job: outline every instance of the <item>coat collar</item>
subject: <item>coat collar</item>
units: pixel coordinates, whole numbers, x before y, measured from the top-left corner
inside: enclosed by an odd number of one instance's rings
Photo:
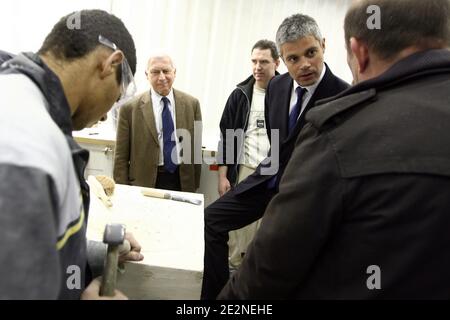
[[[437,69],[450,68],[450,51],[446,49],[440,49],[436,50],[428,50],[415,53],[399,61],[378,77],[364,81],[352,87],[338,95],[336,98],[367,90],[374,88],[383,89],[414,78],[421,77],[428,74],[435,74]]]
[[[48,107],[48,111],[51,117],[63,132],[65,134],[72,137],[72,123],[70,107],[65,95],[61,82],[57,76],[42,60],[37,54],[29,52],[16,55],[2,64],[1,68],[3,73],[12,72],[19,72],[26,75],[38,86],[48,102],[53,102]]]
[[[415,53],[401,60],[396,63],[384,73],[377,77],[360,83],[331,98],[320,101],[318,106],[308,114],[308,121],[312,122],[317,128],[321,127],[330,119],[339,113],[361,104],[366,101],[376,98],[378,91],[382,91],[405,82],[421,78],[428,75],[443,73],[450,73],[450,51],[446,49],[430,50]]]

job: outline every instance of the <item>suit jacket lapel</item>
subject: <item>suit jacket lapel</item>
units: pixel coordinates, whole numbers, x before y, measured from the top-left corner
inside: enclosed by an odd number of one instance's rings
[[[291,93],[293,85],[293,79],[289,76],[287,76],[284,81],[284,82],[283,86],[280,86],[280,92],[278,96],[283,97],[283,101],[281,101],[280,105],[284,107],[281,108],[281,118],[284,123],[280,126],[280,139],[285,140],[288,136],[288,128],[290,103],[291,97]]]
[[[185,108],[183,107],[184,103],[183,99],[179,97],[177,90],[173,89],[174,98],[175,102],[175,111],[176,123],[175,130],[178,128],[187,128],[186,124],[184,123],[185,115],[184,117]]]
[[[151,96],[150,98],[150,92],[146,92],[141,99],[141,102],[140,107],[142,111],[144,120],[154,139],[157,144],[159,143],[157,130],[156,129],[156,125],[153,108]]]

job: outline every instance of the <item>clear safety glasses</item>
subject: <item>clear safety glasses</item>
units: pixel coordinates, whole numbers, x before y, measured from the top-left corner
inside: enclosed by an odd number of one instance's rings
[[[116,104],[120,104],[131,98],[135,95],[136,91],[136,86],[133,74],[130,66],[125,56],[121,64],[121,82],[120,86],[121,90],[121,95]],[[114,43],[101,35],[99,35],[98,39],[99,43],[108,47],[115,51],[120,49]]]

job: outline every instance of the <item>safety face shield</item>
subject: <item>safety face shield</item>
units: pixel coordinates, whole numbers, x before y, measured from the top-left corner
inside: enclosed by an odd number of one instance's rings
[[[120,105],[127,100],[128,100],[134,96],[136,92],[136,86],[133,74],[130,66],[125,56],[120,66],[121,70],[121,82],[120,80],[121,95],[119,99],[116,104]],[[106,46],[110,48],[115,51],[119,49],[116,44],[101,35],[99,35],[98,39],[101,44]]]
[[[117,126],[119,116],[120,108],[123,104],[132,98],[136,93],[137,89],[132,71],[130,66],[125,56],[120,66],[121,70],[120,88],[121,92],[121,96],[112,107],[110,111],[110,116],[112,117],[112,121],[115,131]],[[99,35],[98,39],[99,43],[115,51],[119,50],[116,44],[101,35]]]

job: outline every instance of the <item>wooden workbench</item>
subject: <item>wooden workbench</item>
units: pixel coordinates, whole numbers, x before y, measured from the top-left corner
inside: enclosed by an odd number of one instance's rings
[[[137,263],[127,263],[125,272],[118,277],[118,288],[124,292],[130,299],[199,299],[202,279],[204,247],[203,198],[202,194],[175,192],[179,194],[202,200],[202,205],[197,205],[169,200],[145,197],[141,193],[141,188],[116,184],[115,192],[111,199],[113,204],[112,208],[108,208],[91,192],[91,201],[87,234],[89,239],[101,241],[105,225],[109,223],[121,223],[126,225],[127,231],[132,232],[141,245],[144,261]]]

